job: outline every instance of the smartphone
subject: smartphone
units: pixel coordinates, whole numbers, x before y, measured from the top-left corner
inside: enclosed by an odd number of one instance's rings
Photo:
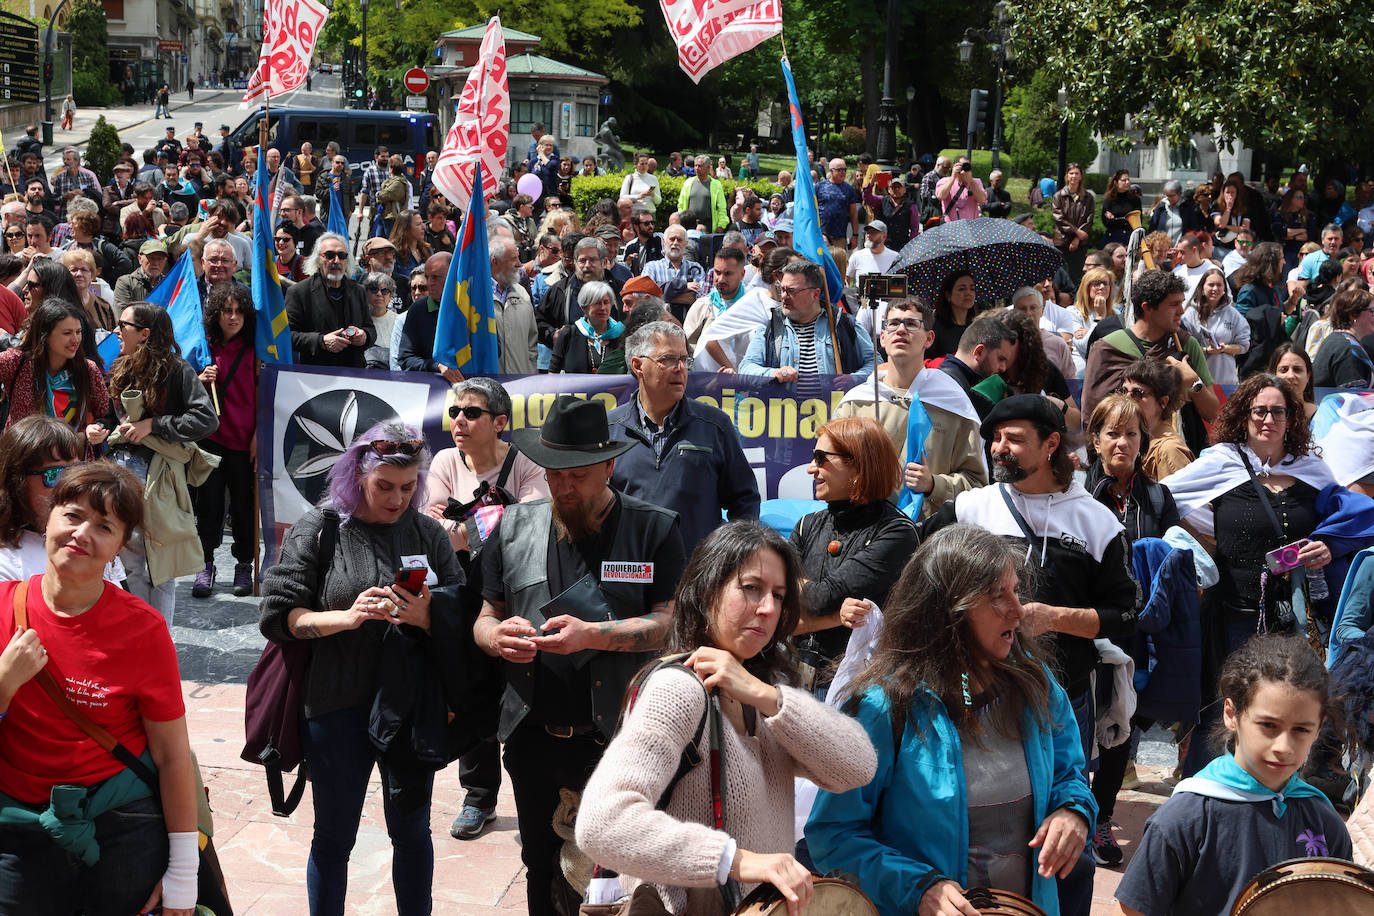
[[[398,570],[395,580],[395,586],[402,589],[411,594],[419,594],[424,584],[428,570],[422,567],[406,567]]]
[[[1301,539],[1290,544],[1278,548],[1265,554],[1265,563],[1270,572],[1274,574],[1285,573],[1301,565],[1299,555],[1302,548],[1309,543],[1309,539]]]

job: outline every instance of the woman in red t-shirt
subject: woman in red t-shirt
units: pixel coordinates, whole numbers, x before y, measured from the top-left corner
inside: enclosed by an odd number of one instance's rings
[[[102,573],[143,519],[142,487],[132,474],[106,461],[65,470],[58,483],[46,533],[47,570],[25,582],[0,583],[0,633],[13,633],[0,655],[0,900],[0,912],[118,914],[149,911],[161,901],[166,916],[191,916],[196,901],[198,856],[195,783],[175,650],[163,617],[147,604],[102,579]],[[45,692],[40,673],[80,711],[108,732],[156,776],[157,791],[81,729]],[[28,628],[20,632],[13,613],[18,601],[24,606]],[[93,825],[93,837],[81,828]]]

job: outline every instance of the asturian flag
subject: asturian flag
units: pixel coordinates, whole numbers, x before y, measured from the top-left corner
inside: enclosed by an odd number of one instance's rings
[[[680,67],[697,83],[713,68],[749,50],[782,30],[781,0],[659,0],[668,29],[677,47]]]
[[[843,278],[830,252],[820,228],[818,205],[810,169],[804,125],[792,72],[788,60],[783,57],[781,64],[788,91],[791,124],[797,163],[794,175],[794,216],[793,248],[809,260],[822,266],[826,275],[829,300],[834,305],[838,306],[842,303]]]
[[[341,193],[331,182],[330,187],[330,204],[328,216],[327,231],[331,233],[335,233],[348,238],[348,216],[344,209]]]
[[[254,202],[251,289],[256,311],[255,342],[256,357],[265,363],[292,364],[291,341],[280,278],[276,265],[271,215],[268,209],[267,194],[270,180],[265,155],[258,155],[256,193]],[[336,204],[331,204],[331,211],[338,208]]]
[[[499,349],[487,239],[486,208],[482,200],[475,200],[465,213],[456,252],[451,261],[441,298],[434,343],[434,360],[442,365],[458,369],[465,375],[489,375],[499,372]],[[475,181],[481,183],[483,170],[480,161],[476,166]]]
[[[476,187],[482,187],[477,198],[484,200],[496,193],[498,177],[505,163],[509,139],[510,94],[508,89],[504,35],[499,18],[493,16],[487,27],[477,61],[470,70],[456,110],[456,119],[446,138],[434,168],[433,182],[449,200],[464,210],[468,209]],[[475,175],[481,175],[481,181],[475,181]],[[476,170],[479,160],[483,168]]]
[[[240,107],[247,108],[301,87],[305,83],[316,42],[330,10],[314,0],[268,0],[264,5],[264,37],[258,66],[250,79]]]
[[[163,307],[172,319],[174,336],[183,356],[197,371],[201,371],[213,360],[204,331],[202,303],[193,264],[193,258],[189,245],[173,268],[157,287],[148,294],[146,301]]]

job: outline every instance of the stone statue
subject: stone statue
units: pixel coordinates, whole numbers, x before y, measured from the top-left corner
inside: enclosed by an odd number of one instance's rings
[[[623,169],[626,163],[626,158],[619,141],[614,131],[618,124],[614,117],[609,117],[603,123],[594,138],[598,145],[598,159],[607,171],[615,171]]]

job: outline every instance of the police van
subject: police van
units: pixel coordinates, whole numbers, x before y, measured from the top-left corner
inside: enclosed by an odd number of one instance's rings
[[[376,146],[385,146],[392,153],[422,164],[427,150],[439,151],[441,145],[437,116],[429,113],[367,110],[275,107],[270,110],[267,146],[280,150],[284,161],[300,151],[301,143],[309,142],[317,155],[322,156],[328,142],[337,141],[355,173],[373,159]],[[259,126],[264,113],[260,107],[231,132],[231,139],[243,147],[256,146],[259,140]]]

